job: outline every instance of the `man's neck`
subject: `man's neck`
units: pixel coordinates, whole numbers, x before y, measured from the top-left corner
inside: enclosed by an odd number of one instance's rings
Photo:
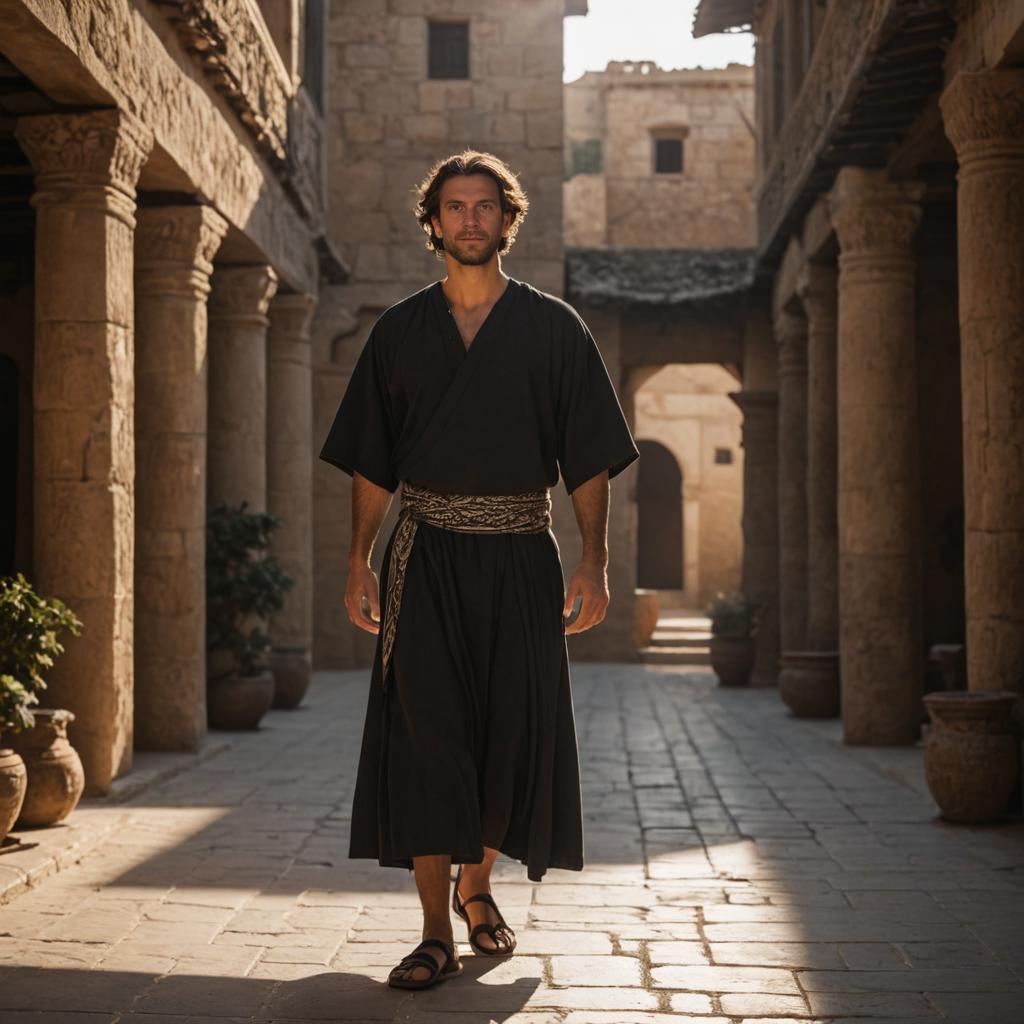
[[[504,291],[508,283],[508,279],[502,272],[497,257],[482,266],[468,266],[457,262],[449,257],[446,261],[448,274],[441,284],[450,308],[469,311],[494,304]]]

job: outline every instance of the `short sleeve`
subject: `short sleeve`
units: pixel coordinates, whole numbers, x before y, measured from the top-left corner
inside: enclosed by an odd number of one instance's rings
[[[580,485],[607,469],[610,479],[630,465],[639,455],[598,347],[588,328],[578,316],[574,315],[565,330],[556,417],[558,438],[557,459],[566,490],[570,494]]]
[[[393,493],[399,485],[392,468],[396,437],[387,387],[388,376],[382,358],[380,341],[375,328],[364,345],[319,456],[323,460],[341,469],[350,476],[356,471],[375,484]]]

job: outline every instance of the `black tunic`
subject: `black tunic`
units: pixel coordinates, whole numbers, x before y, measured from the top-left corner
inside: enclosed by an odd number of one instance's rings
[[[478,534],[449,531],[420,522],[408,565],[387,686],[382,685],[380,634],[374,659],[354,798],[349,855],[411,869],[413,856],[449,853],[455,863],[481,862],[485,845],[525,863],[530,880],[539,881],[549,866],[579,870],[583,865],[579,770],[562,608],[565,594],[558,544],[550,530],[537,534]],[[379,317],[363,349],[319,457],[351,474],[355,471],[393,493],[401,480],[448,494],[509,494],[555,487],[560,474],[568,493],[605,469],[613,478],[639,456],[595,340],[572,306],[512,278],[467,350],[438,281],[388,309]],[[384,552],[379,591],[385,596],[392,535]]]

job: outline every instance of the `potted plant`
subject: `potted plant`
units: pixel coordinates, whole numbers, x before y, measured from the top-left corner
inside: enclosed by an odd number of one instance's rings
[[[754,667],[756,655],[756,636],[760,607],[739,593],[728,596],[719,592],[708,607],[708,613],[711,620],[711,633],[710,654],[712,666],[722,686],[742,686],[747,684]]]
[[[274,679],[269,669],[270,639],[265,631],[267,617],[282,608],[284,595],[294,583],[274,558],[266,554],[271,533],[282,525],[281,519],[268,513],[249,512],[247,501],[236,507],[220,504],[210,513],[207,534],[206,567],[208,676],[207,705],[210,726],[222,729],[255,729],[274,700]]]
[[[21,573],[0,579],[0,728],[3,732],[0,755],[0,776],[6,759],[9,769],[13,756],[24,762],[23,800],[14,818],[4,827],[15,801],[11,785],[0,782],[0,790],[6,790],[7,799],[0,795],[0,835],[5,834],[14,820],[25,826],[50,825],[65,818],[77,804],[84,788],[84,772],[78,755],[67,739],[67,727],[75,718],[69,710],[37,708],[40,693],[47,688],[43,673],[64,650],[58,638],[63,629],[78,636],[83,625],[60,599],[40,597]]]

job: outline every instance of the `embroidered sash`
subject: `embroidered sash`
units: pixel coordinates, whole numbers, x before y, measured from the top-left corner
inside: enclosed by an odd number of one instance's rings
[[[552,523],[550,489],[507,495],[467,495],[442,493],[402,482],[401,509],[390,554],[382,639],[382,680],[385,686],[394,643],[406,570],[418,524],[422,521],[434,526],[459,532],[476,533],[538,533],[547,530]]]

